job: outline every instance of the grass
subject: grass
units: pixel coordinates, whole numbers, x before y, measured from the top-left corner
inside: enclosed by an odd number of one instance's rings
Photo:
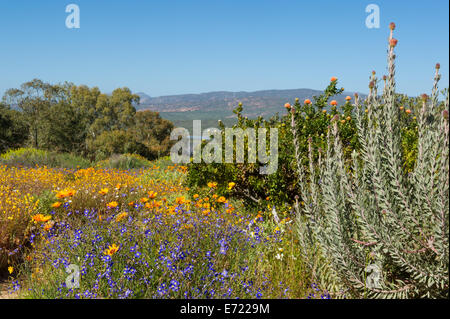
[[[10,150],[0,156],[0,164],[12,166],[22,166],[27,167],[44,166],[56,168],[59,167],[75,169],[76,168],[86,168],[91,166],[92,164],[89,160],[69,153],[62,153],[52,152],[30,148],[22,148],[15,150]]]

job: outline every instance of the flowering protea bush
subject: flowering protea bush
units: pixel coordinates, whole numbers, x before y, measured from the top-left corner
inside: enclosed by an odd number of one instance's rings
[[[370,95],[362,105],[357,97],[354,102],[355,111],[352,117],[356,123],[360,152],[352,151],[350,160],[345,156],[340,119],[335,116],[328,130],[326,150],[319,150],[319,157],[315,160],[311,138],[309,145],[309,166],[306,170],[301,163],[301,153],[296,130],[296,115],[292,114],[292,126],[298,166],[298,174],[301,192],[296,206],[300,245],[314,277],[332,290],[332,295],[343,291],[355,297],[429,297],[448,298],[449,280],[448,276],[449,266],[449,129],[448,116],[449,98],[447,89],[444,103],[438,100],[439,64],[437,67],[431,96],[423,95],[420,109],[415,110],[414,126],[407,128],[412,136],[410,145],[416,144],[416,151],[405,157],[405,115],[410,116],[413,111],[405,106],[395,93],[395,47],[398,41],[392,37],[395,25],[391,24],[388,54],[388,73],[381,96],[377,90],[377,79],[374,72],[369,85]],[[408,156],[413,158],[412,162],[407,162]]]

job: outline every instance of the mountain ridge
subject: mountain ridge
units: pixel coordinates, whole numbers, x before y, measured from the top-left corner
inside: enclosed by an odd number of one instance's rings
[[[293,104],[298,97],[302,101],[305,99],[320,95],[323,91],[305,88],[298,89],[275,89],[252,91],[215,91],[199,93],[172,95],[153,97],[141,92],[137,93],[142,99],[140,104],[135,106],[138,111],[148,110],[159,112],[162,117],[174,122],[175,126],[191,127],[193,120],[201,120],[206,122],[210,125],[215,125],[219,119],[223,121],[230,126],[237,116],[232,112],[237,106],[240,101],[243,105],[243,115],[252,118],[262,116],[267,119],[278,113],[282,114],[286,112],[284,104],[288,102]],[[341,95],[334,97],[340,105],[345,104],[345,98],[348,94],[353,97],[354,93],[345,91]],[[363,98],[367,95],[358,93]]]

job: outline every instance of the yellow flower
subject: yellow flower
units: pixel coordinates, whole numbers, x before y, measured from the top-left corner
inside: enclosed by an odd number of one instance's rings
[[[118,205],[118,202],[114,201],[112,202],[111,202],[107,204],[107,208],[109,209],[118,207],[119,203]]]
[[[102,188],[99,192],[100,195],[106,195],[109,191],[109,189],[107,188]]]
[[[148,198],[144,198],[146,197],[140,199],[141,204],[142,203],[144,203],[148,202]]]
[[[208,187],[212,188],[216,188],[217,186],[217,182],[208,182]]]
[[[148,191],[149,197],[150,199],[154,199],[157,195],[157,192],[151,191],[149,193]]]
[[[117,244],[112,244],[112,245],[108,247],[109,248],[105,250],[104,254],[107,255],[111,256],[113,255],[119,250],[120,246],[115,245]]]
[[[230,182],[229,184],[228,182],[228,189],[231,190],[236,184],[234,182]]]
[[[124,212],[120,214],[118,215],[117,215],[116,220],[117,222],[121,222],[120,221],[128,216],[128,213]]]
[[[14,270],[14,268],[10,266],[9,268],[8,266],[8,271],[11,275]]]

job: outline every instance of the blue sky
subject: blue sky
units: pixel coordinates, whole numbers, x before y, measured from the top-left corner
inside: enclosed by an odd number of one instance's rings
[[[449,4],[447,0],[412,1],[402,0],[347,0],[343,1],[329,0],[302,1],[274,0],[162,0],[158,1],[128,0],[88,0],[48,1],[0,0],[0,96],[7,89],[37,77],[52,83],[66,81],[98,87],[107,93],[118,87],[127,86],[135,92],[145,92],[152,96],[225,90],[229,91],[302,88],[323,89],[332,75],[338,77],[341,86],[350,91],[367,92],[368,77],[373,69],[380,75],[386,72],[386,53],[389,22],[394,21],[397,25],[395,37],[399,40],[397,50],[398,61],[397,68],[398,91],[413,95],[429,92],[431,88],[435,62],[440,62],[443,76],[441,87],[449,85]],[[81,12],[81,29],[67,29],[65,6],[71,3],[78,4]],[[380,9],[380,29],[368,29],[365,25],[367,4],[376,3]]]

